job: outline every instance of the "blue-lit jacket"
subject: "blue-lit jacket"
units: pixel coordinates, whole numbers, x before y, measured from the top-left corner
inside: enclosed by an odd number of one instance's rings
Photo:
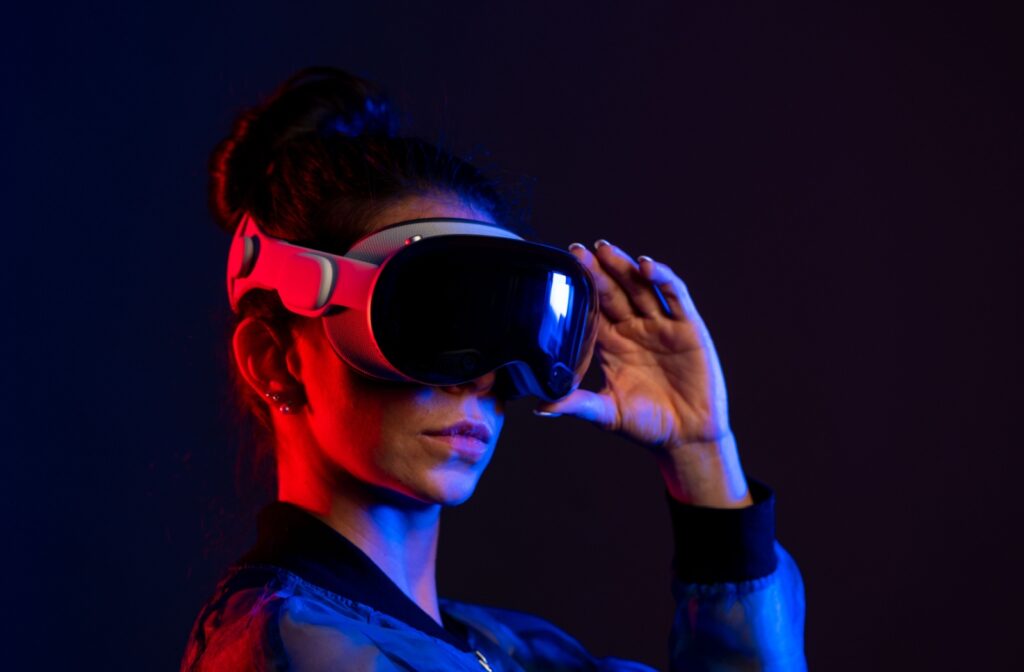
[[[317,672],[465,671],[528,672],[651,670],[647,665],[615,658],[596,658],[565,632],[544,619],[525,613],[441,599],[443,627],[426,614],[352,543],[300,508],[278,502],[261,511],[259,542],[248,554],[232,565],[196,618],[181,666],[183,672],[238,670]],[[672,588],[676,604],[669,645],[672,671],[805,671],[803,644],[804,597],[800,574],[790,555],[774,540],[772,491],[754,482],[755,505],[746,509],[724,510],[685,506],[669,500],[676,542]],[[636,617],[611,611],[605,618]]]

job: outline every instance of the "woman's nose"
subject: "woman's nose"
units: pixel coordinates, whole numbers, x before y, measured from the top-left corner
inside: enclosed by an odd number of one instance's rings
[[[464,390],[468,390],[479,395],[487,394],[494,386],[496,379],[496,374],[494,371],[467,382],[456,385],[446,386],[442,386],[443,390],[453,393],[458,393]]]

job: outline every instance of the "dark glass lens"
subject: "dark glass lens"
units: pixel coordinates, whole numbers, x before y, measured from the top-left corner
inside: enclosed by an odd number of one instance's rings
[[[585,269],[567,252],[536,243],[481,236],[458,235],[427,238],[407,246],[389,259],[376,284],[371,312],[371,324],[382,353],[400,372],[430,385],[450,385],[466,382],[512,362],[524,362],[546,395],[556,398],[565,394],[583,373],[580,369],[588,355],[584,350],[591,345],[597,307],[594,286]]]

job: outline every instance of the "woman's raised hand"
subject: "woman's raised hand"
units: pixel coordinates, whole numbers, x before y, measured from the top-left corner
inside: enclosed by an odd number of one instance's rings
[[[638,262],[608,241],[597,240],[594,253],[576,242],[568,248],[595,278],[600,304],[596,350],[606,383],[598,393],[579,389],[557,402],[540,404],[535,412],[576,416],[649,448],[655,456],[671,496],[689,504],[718,507],[742,507],[751,503],[729,422],[725,382],[712,340],[682,280],[666,265],[641,255]]]

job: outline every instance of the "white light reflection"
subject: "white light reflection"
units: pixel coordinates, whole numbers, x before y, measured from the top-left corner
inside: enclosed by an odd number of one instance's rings
[[[549,303],[555,315],[556,319],[562,319],[567,315],[570,298],[571,289],[564,274],[553,272],[549,274],[548,289],[549,287]]]

